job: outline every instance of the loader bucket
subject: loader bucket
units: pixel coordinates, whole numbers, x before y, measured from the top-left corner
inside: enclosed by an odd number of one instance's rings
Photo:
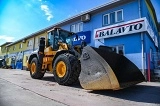
[[[93,90],[104,90],[108,89],[117,90],[122,89],[141,82],[145,80],[144,76],[143,75],[136,65],[126,58],[125,56],[118,54],[105,50],[88,46],[87,46],[83,48],[82,54],[80,59],[81,63],[81,72],[79,78],[80,83],[81,85],[84,89]]]

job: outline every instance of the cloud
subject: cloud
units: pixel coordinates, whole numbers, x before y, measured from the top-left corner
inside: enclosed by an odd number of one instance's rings
[[[46,16],[47,16],[47,20],[50,21],[51,19],[52,18],[53,18],[52,12],[51,11],[48,7],[47,5],[41,5],[41,10],[44,11]]]
[[[13,42],[14,37],[4,35],[0,35],[0,41],[3,40],[5,40],[7,42]]]

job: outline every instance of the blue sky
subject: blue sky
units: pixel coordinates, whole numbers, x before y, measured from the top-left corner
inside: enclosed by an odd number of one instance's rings
[[[87,10],[111,1],[112,0],[0,0],[0,45],[8,41],[12,41],[12,42],[20,39],[28,35],[38,31],[63,20],[80,13]],[[151,0],[153,3],[158,14],[158,20],[160,23],[160,0]]]

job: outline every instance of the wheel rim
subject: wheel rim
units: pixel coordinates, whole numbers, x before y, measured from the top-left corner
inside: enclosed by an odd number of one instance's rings
[[[31,68],[31,72],[32,74],[35,73],[36,69],[36,64],[34,63],[32,63]]]
[[[56,67],[56,72],[59,78],[60,77],[61,78],[65,76],[66,72],[66,66],[64,62],[63,61],[59,61]]]

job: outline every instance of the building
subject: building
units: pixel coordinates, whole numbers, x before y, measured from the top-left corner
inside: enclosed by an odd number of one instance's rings
[[[104,45],[114,47],[116,52],[122,54],[128,58],[134,63],[138,66],[139,69],[141,69],[143,74],[146,74],[146,70],[149,68],[153,73],[154,66],[152,53],[154,52],[158,52],[159,50],[159,29],[157,19],[155,13],[155,11],[150,1],[151,0],[115,0],[111,2],[95,8],[78,15],[71,18],[62,22],[57,24],[57,26],[61,27],[64,29],[69,30],[75,32],[84,32],[89,31],[91,32],[89,45],[97,47],[100,45]],[[150,61],[148,61],[148,56],[150,59]],[[150,64],[149,66],[148,68],[148,64]],[[86,36],[89,37],[89,35]]]
[[[7,47],[6,46],[11,43],[13,42],[7,42],[1,45],[0,46],[0,51],[1,49],[0,53],[1,59],[3,58],[4,60],[4,56],[7,56]]]
[[[47,35],[47,32],[43,31],[39,31],[41,32],[31,34],[31,35],[26,36],[26,37],[15,42],[11,43],[6,46],[8,50],[7,50],[6,54],[7,52],[7,61],[8,59],[7,64],[8,66],[12,66],[12,68],[22,69],[26,69],[27,61],[29,56],[34,50],[38,49],[39,38],[41,37],[45,37],[46,39]]]
[[[115,52],[119,53],[125,56],[138,66],[137,67],[141,70],[144,75],[145,75],[148,68],[153,72],[154,66],[153,58],[152,54],[159,51],[159,28],[157,20],[154,9],[150,0],[113,0],[113,1],[84,12],[65,20],[46,28],[32,34],[26,37],[8,45],[9,48],[14,48],[14,45],[20,42],[25,45],[22,50],[23,54],[23,66],[25,67],[26,56],[30,54],[32,51],[37,49],[38,45],[38,39],[41,35],[47,38],[47,31],[51,29],[56,26],[69,31],[77,33],[79,36],[78,42],[73,38],[75,44],[79,44],[81,40],[85,40],[88,45],[96,47],[100,45],[104,45],[113,47]],[[8,52],[8,54],[12,54],[16,52],[16,53],[21,51],[15,51],[13,52]],[[150,61],[148,61],[149,59],[150,57]]]

